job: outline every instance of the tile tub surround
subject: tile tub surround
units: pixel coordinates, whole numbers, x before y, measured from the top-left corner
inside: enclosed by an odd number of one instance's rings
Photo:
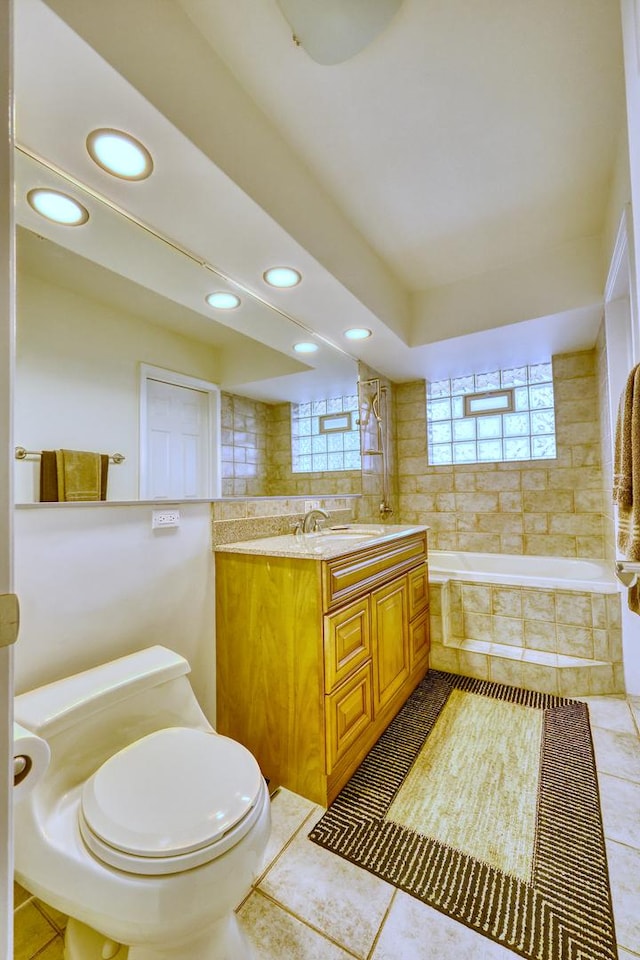
[[[443,670],[568,697],[622,693],[624,688],[620,618],[621,612],[620,594],[473,582],[462,579],[447,579],[442,582],[430,578],[431,667]]]
[[[307,836],[323,809],[283,789],[272,798],[272,833],[262,871],[250,893],[237,912],[259,960],[434,960],[460,960],[461,956],[479,960],[517,960],[517,955],[315,845]],[[615,921],[621,960],[640,957],[640,839],[637,828],[640,818],[640,741],[632,713],[640,706],[620,698],[587,698],[594,739]],[[18,888],[16,895],[14,960],[62,960],[62,936],[65,919]]]
[[[601,465],[600,428],[595,350],[554,356],[553,367],[557,439],[557,459],[503,463],[481,463],[444,466],[428,466],[426,450],[426,385],[424,380],[395,386],[399,512],[402,521],[429,525],[431,549],[592,558],[605,557],[605,529],[603,513],[604,480]]]
[[[226,497],[249,497],[285,496],[352,495],[361,493],[361,471],[340,471],[317,473],[291,473],[291,409],[289,403],[271,404],[232,394],[221,392],[221,449],[222,495]]]

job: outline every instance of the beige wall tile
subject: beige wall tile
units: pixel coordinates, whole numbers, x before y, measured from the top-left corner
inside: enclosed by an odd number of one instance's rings
[[[592,627],[592,617],[591,598],[589,594],[565,593],[558,591],[556,595],[556,620],[561,623]]]
[[[609,663],[608,664],[600,665],[592,668],[589,675],[589,694],[596,696],[611,694],[615,692],[615,687],[613,665]]]
[[[552,491],[548,490],[540,491],[531,491],[525,490],[523,493],[523,508],[528,513],[543,513],[547,514],[551,513],[558,514],[567,513],[572,514],[574,508],[573,493],[570,491]]]
[[[548,533],[549,514],[545,513],[525,513],[523,516],[523,529],[524,533],[540,534],[544,534]]]
[[[593,593],[590,596],[592,615],[592,624],[594,628],[605,629],[607,625],[606,604],[605,595]]]
[[[448,647],[437,642],[431,644],[430,655],[430,666],[434,669],[442,670],[458,674],[461,672],[459,662],[458,651],[456,648]]]
[[[594,350],[588,350],[553,356],[553,367],[554,381],[558,379],[568,379],[576,377],[589,376],[595,374],[595,367],[596,359]]]
[[[602,528],[601,516],[594,514],[549,514],[549,534],[567,534],[577,536],[594,535],[601,536]]]
[[[521,686],[522,676],[522,665],[521,661],[511,660],[494,657],[491,657],[489,666],[490,672],[490,679],[495,682],[505,684],[511,686]]]
[[[461,551],[499,553],[502,546],[498,535],[492,535],[481,533],[458,533],[458,547]]]
[[[464,639],[490,641],[492,640],[492,618],[489,614],[471,613],[467,613],[465,610],[463,623],[464,627]]]
[[[532,555],[549,556],[564,556],[571,557],[576,556],[576,550],[575,539],[568,536],[556,535],[526,535],[524,539],[524,545],[525,553]]]
[[[526,689],[534,690],[540,692],[556,695],[558,694],[558,670],[554,667],[522,660],[522,686]]]
[[[456,495],[456,507],[458,511],[481,513],[492,512],[496,512],[499,508],[498,495],[485,493],[460,493]]]
[[[551,591],[539,590],[531,590],[523,589],[522,595],[523,601],[523,615],[525,619],[534,620],[551,621],[555,621],[556,617],[555,610],[555,593]]]
[[[520,619],[516,619],[508,617],[494,616],[492,619],[492,642],[516,646],[522,646],[524,641],[523,628],[524,621]]]
[[[485,680],[489,679],[489,657],[483,654],[460,650],[458,653],[460,674],[474,678]]]
[[[581,558],[602,559],[605,555],[604,538],[595,536],[589,537],[578,536],[576,539],[576,555]]]
[[[567,655],[592,659],[594,651],[593,633],[590,628],[569,625],[561,623],[557,623],[557,634],[558,652]]]
[[[491,613],[491,586],[479,585],[464,582],[462,589],[462,597],[464,613]]]
[[[499,494],[499,508],[501,512],[522,512],[523,506],[523,500],[522,493],[518,491],[519,492],[507,492]],[[515,475],[505,474],[504,476],[510,477]]]
[[[478,464],[475,474],[475,489],[479,491],[492,492],[512,492],[520,490],[521,482],[521,476],[520,472],[508,473],[489,473],[481,472],[483,464]]]
[[[492,586],[492,611],[495,616],[502,616],[520,618],[522,617],[522,592],[520,588],[516,588]]]
[[[528,649],[539,650],[555,653],[557,651],[556,622],[540,620],[524,620],[524,644]]]
[[[524,538],[519,535],[501,535],[500,541],[501,545],[500,552],[507,554],[516,554],[520,555],[524,553]]]
[[[521,481],[521,486],[523,490],[544,490],[547,486],[547,469],[530,469],[522,472]]]

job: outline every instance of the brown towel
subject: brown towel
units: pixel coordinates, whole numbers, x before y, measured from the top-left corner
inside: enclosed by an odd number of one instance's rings
[[[630,373],[620,400],[616,428],[614,459],[613,501],[618,505],[618,547],[627,560],[640,563],[640,363]],[[628,607],[635,613],[640,614],[640,586],[637,584],[628,591]]]
[[[40,502],[73,501],[106,501],[107,494],[109,458],[108,454],[96,454],[77,451],[61,450],[57,451],[42,451],[40,473]]]

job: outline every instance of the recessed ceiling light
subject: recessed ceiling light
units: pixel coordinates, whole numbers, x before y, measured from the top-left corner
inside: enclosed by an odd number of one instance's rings
[[[97,165],[107,172],[117,177],[127,180],[135,181],[147,178],[153,170],[153,161],[150,153],[142,143],[130,135],[118,130],[107,128],[99,128],[90,133],[86,141],[86,147],[91,157]]]
[[[344,336],[352,340],[362,340],[371,337],[372,331],[366,328],[351,328],[344,331]]]
[[[282,288],[287,288],[295,286],[301,282],[302,277],[299,271],[289,267],[273,267],[264,272],[263,277],[266,283],[272,286]]]
[[[293,348],[296,352],[301,353],[311,353],[315,352],[319,349],[317,344],[310,342],[299,342],[294,344]]]
[[[237,308],[241,302],[240,298],[233,293],[221,291],[217,291],[209,294],[206,298],[206,302],[212,307],[218,309],[229,310]]]
[[[27,193],[27,200],[31,207],[38,213],[49,220],[63,225],[76,226],[86,223],[89,219],[89,212],[83,205],[70,196],[59,191],[47,188],[34,188]]]

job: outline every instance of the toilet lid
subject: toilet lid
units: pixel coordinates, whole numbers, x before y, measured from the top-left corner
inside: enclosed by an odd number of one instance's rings
[[[253,755],[237,742],[217,734],[186,728],[168,728],[153,733],[133,743],[107,760],[85,784],[82,791],[81,810],[86,825],[92,833],[115,850],[141,858],[163,858],[180,856],[213,844],[247,816],[261,794],[263,783],[261,772]]]

